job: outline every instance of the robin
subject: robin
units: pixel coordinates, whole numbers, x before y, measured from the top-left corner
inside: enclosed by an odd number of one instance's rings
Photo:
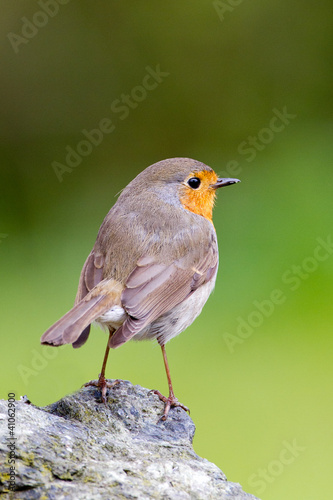
[[[187,158],[173,158],[158,162],[148,167],[127,185],[105,218],[100,228],[95,244],[82,269],[74,307],[45,332],[40,340],[42,344],[57,346],[71,343],[74,348],[81,347],[88,339],[91,323],[95,321],[110,332],[99,379],[88,383],[101,389],[102,400],[106,403],[106,391],[114,385],[105,380],[105,370],[110,348],[116,348],[130,340],[156,339],[161,347],[169,386],[169,396],[165,397],[158,391],[154,391],[165,404],[162,420],[166,420],[171,406],[189,409],[178,401],[174,394],[165,348],[166,343],[186,329],[200,313],[214,287],[218,268],[218,247],[216,234],[212,219],[212,212],[217,188],[240,182],[236,178],[219,178],[210,167],[198,161]]]

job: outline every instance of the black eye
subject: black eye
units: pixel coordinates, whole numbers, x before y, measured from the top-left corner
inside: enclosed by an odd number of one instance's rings
[[[187,182],[189,186],[193,189],[198,189],[201,183],[201,181],[200,179],[196,177],[191,177]]]

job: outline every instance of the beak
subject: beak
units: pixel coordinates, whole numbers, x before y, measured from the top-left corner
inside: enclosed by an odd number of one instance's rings
[[[211,188],[216,189],[221,187],[230,185],[236,183],[240,182],[240,180],[239,179],[231,178],[218,178],[216,183],[210,186]]]

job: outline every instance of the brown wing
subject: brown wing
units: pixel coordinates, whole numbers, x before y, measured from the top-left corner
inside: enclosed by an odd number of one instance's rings
[[[110,347],[116,348],[132,338],[137,333],[158,318],[186,299],[191,294],[201,286],[211,280],[215,274],[218,264],[217,246],[214,244],[209,247],[208,251],[196,266],[188,264],[188,257],[179,260],[169,265],[164,265],[155,261],[153,257],[145,257],[139,260],[136,267],[127,280],[121,299],[124,308],[129,316],[121,327],[115,332],[110,341]]]
[[[104,257],[103,255],[92,250],[85,262],[81,272],[75,303],[76,304],[86,296],[103,278],[103,273]]]
[[[103,273],[104,257],[103,255],[92,250],[87,259],[85,263],[81,272],[79,283],[78,290],[75,301],[75,305],[79,303],[103,278]],[[90,332],[90,323],[82,332],[75,342],[71,345],[75,348],[81,347],[87,340],[89,336]]]

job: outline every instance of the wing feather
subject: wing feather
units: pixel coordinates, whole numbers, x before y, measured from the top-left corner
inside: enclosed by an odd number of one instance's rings
[[[88,256],[81,272],[79,283],[78,290],[75,301],[75,305],[79,303],[96,285],[102,281],[103,277],[104,256],[100,253],[93,251]],[[81,347],[87,340],[89,336],[90,330],[90,325],[89,323],[78,337],[73,343],[73,347],[76,348]]]
[[[124,308],[129,316],[122,325],[115,333],[110,340],[110,347],[118,347],[138,333],[148,325],[190,296],[193,292],[213,278],[217,270],[218,260],[217,243],[213,241],[205,255],[195,265],[189,266],[187,257],[168,265],[157,262],[150,256],[141,258],[137,266],[128,278],[121,299]]]
[[[104,255],[93,250],[89,255],[86,260],[81,272],[78,289],[77,295],[75,300],[75,304],[82,300],[103,278]]]

